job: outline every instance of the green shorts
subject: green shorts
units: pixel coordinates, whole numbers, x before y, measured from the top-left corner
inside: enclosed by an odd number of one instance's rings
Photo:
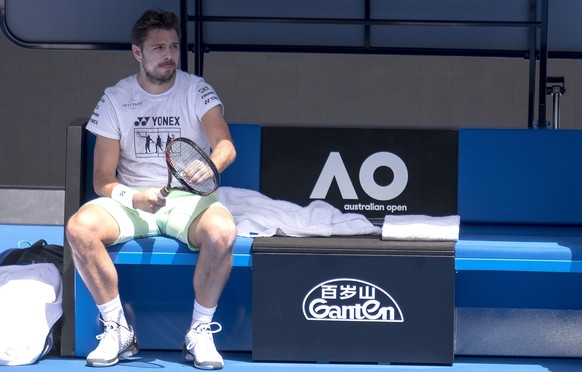
[[[190,249],[196,251],[199,247],[192,246],[188,241],[188,230],[192,222],[198,215],[211,206],[223,206],[217,199],[216,194],[202,197],[186,192],[177,190],[170,193],[166,199],[166,205],[154,214],[140,210],[131,209],[108,197],[102,197],[92,200],[87,203],[101,206],[115,219],[119,227],[120,233],[119,237],[113,244],[125,242],[137,238],[156,236],[162,235],[172,237],[188,245]]]

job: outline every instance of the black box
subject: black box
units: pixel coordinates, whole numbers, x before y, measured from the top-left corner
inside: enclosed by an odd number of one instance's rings
[[[454,357],[454,242],[388,242],[376,237],[300,238],[274,237],[254,239],[253,246],[253,330],[252,355],[255,361],[347,362],[452,365]]]

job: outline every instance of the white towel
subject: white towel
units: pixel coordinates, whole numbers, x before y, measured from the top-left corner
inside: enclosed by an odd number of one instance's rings
[[[264,237],[277,235],[297,237],[342,235],[366,235],[371,234],[380,235],[381,229],[375,226],[362,215],[356,214],[343,214],[337,209],[328,203],[320,200],[311,202],[308,206],[304,207],[284,200],[274,200],[256,191],[245,189],[229,187],[220,187],[217,191],[218,200],[229,209],[234,218],[239,236],[256,237]]]
[[[42,355],[47,337],[51,328],[62,315],[62,295],[61,276],[56,266],[50,263],[41,263],[37,264],[4,266],[0,268],[0,365],[25,365],[33,363]]]
[[[459,237],[460,216],[456,215],[437,217],[422,215],[386,215],[384,221],[382,228],[382,240],[407,240],[430,241],[457,241]]]

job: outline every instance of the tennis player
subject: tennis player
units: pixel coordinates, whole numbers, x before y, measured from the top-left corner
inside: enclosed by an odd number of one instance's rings
[[[134,355],[139,349],[133,328],[127,322],[119,295],[117,271],[107,252],[107,246],[139,237],[162,235],[173,237],[187,244],[191,250],[200,252],[193,278],[195,298],[191,323],[185,335],[184,356],[200,369],[222,369],[224,363],[214,344],[213,334],[222,328],[212,319],[219,299],[229,276],[232,262],[232,249],[236,236],[236,228],[230,212],[217,201],[215,194],[203,197],[182,191],[172,191],[166,199],[158,197],[160,189],[167,181],[167,169],[162,149],[171,138],[187,137],[205,149],[220,172],[233,162],[236,155],[228,127],[223,116],[223,106],[214,89],[201,78],[177,69],[179,57],[179,21],[174,13],[148,9],[135,23],[131,32],[133,55],[139,64],[139,72],[106,89],[86,128],[96,135],[94,158],[94,189],[100,197],[82,206],[67,223],[66,234],[71,247],[76,267],[97,305],[104,330],[97,338],[100,344],[87,357],[87,365],[97,367],[114,365],[122,358]]]

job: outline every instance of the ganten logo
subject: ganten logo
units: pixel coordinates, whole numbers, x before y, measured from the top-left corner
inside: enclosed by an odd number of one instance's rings
[[[349,321],[372,322],[404,322],[404,318],[399,306],[393,298],[383,289],[373,284],[361,280],[348,278],[341,278],[323,282],[314,287],[305,297],[303,301],[303,311],[305,319],[320,321]]]

